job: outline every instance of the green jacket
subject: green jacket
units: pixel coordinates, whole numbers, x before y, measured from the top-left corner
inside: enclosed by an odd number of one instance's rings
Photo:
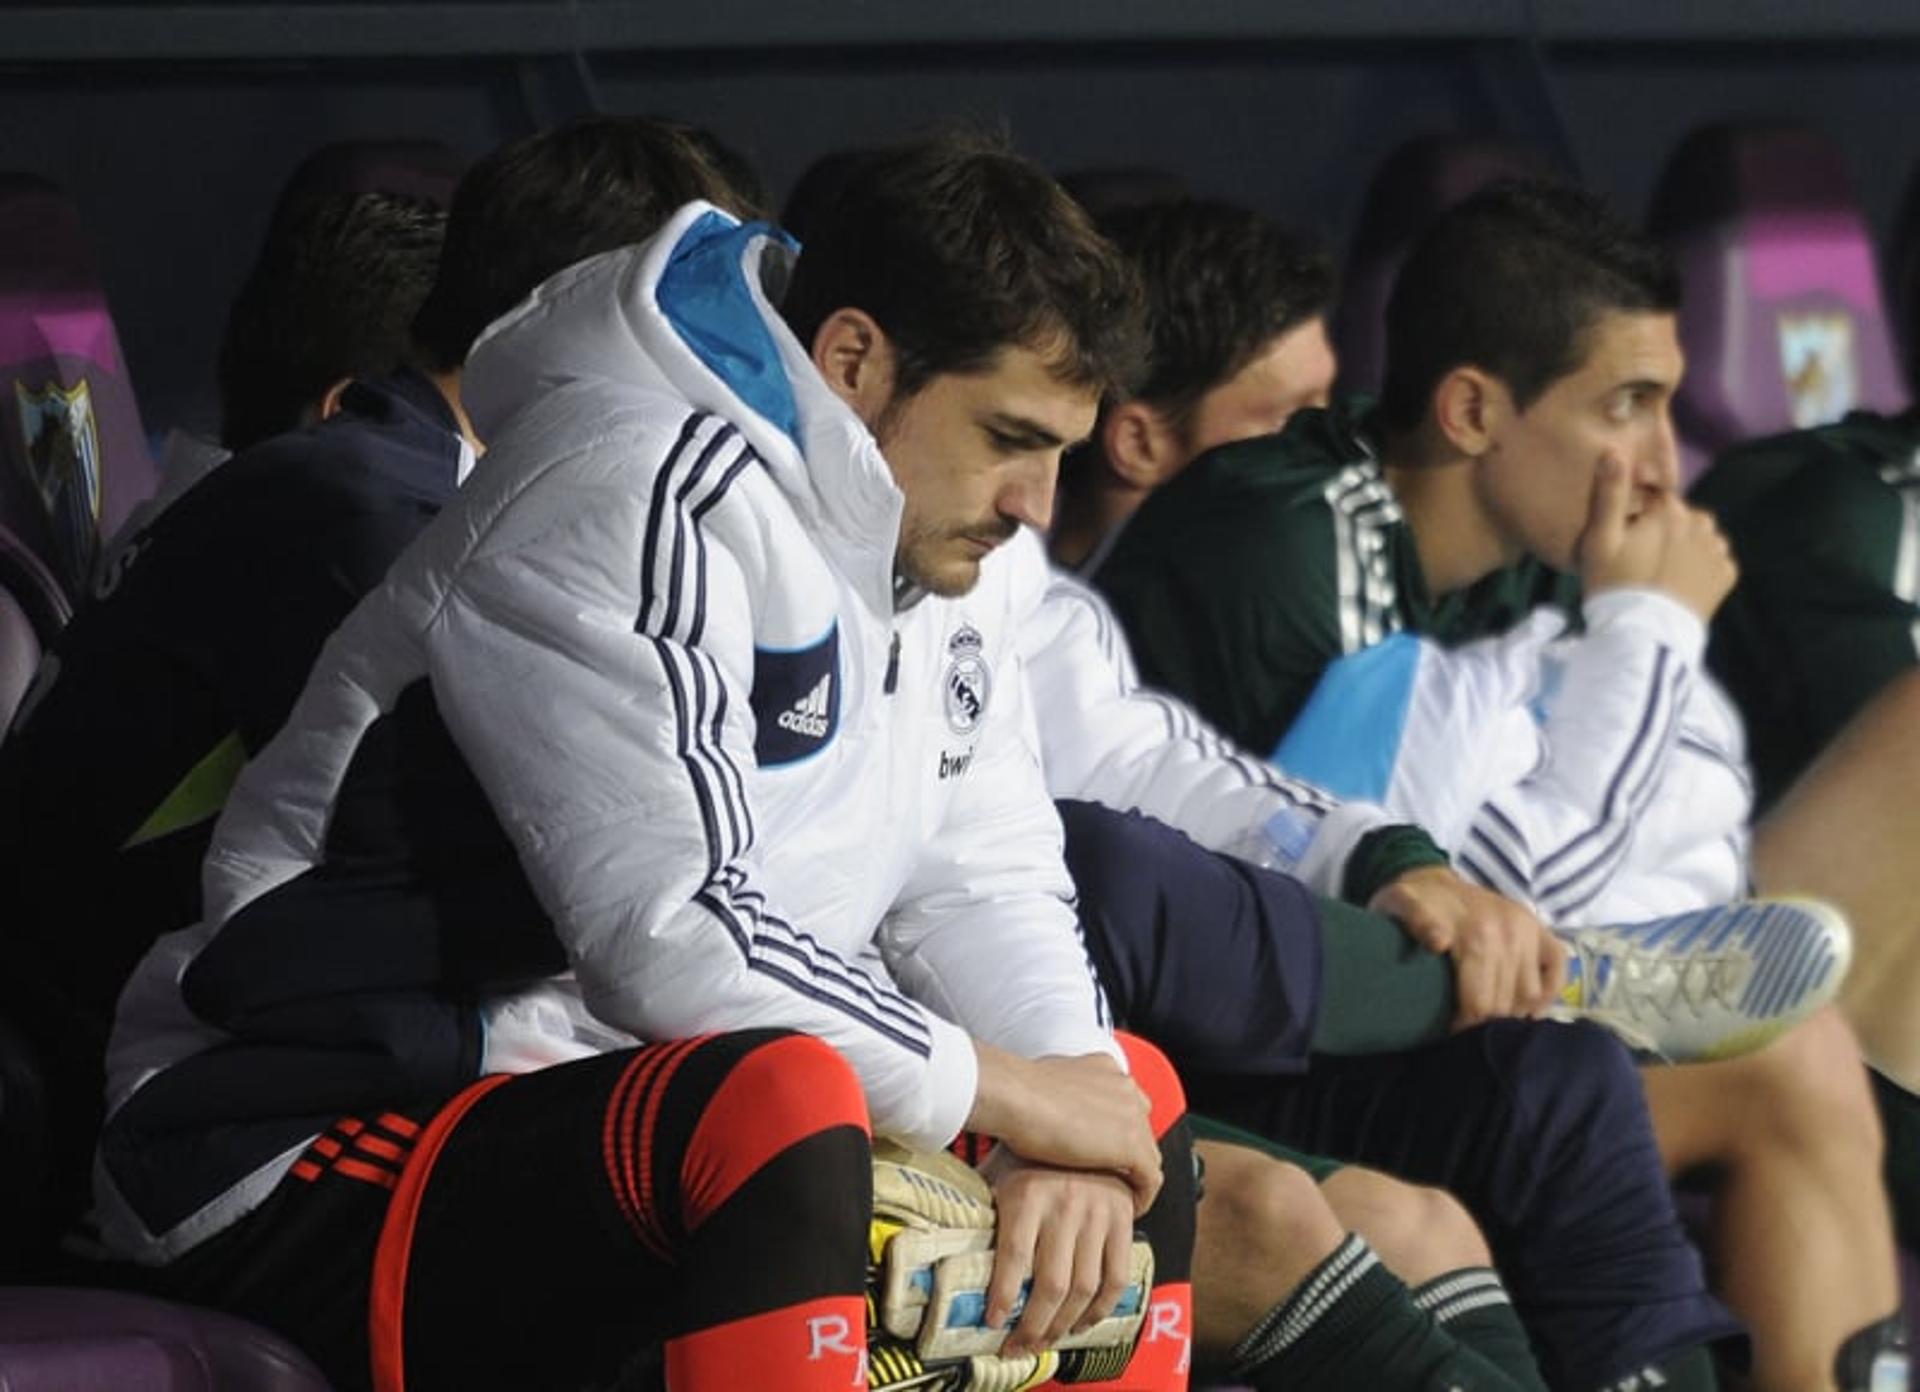
[[[1920,409],[1895,418],[1856,412],[1837,424],[1752,442],[1725,453],[1692,489],[1692,500],[1716,513],[1741,566],[1741,579],[1713,622],[1708,662],[1746,718],[1762,808],[1772,801],[1875,691],[1920,657]]]
[[[1282,433],[1225,446],[1203,455],[1145,504],[1128,525],[1093,581],[1109,595],[1133,642],[1145,682],[1183,695],[1209,719],[1253,751],[1272,752],[1329,662],[1400,630],[1456,642],[1502,631],[1542,601],[1572,602],[1566,579],[1531,561],[1496,573],[1463,591],[1436,598],[1429,592],[1409,527],[1380,468],[1368,420],[1371,403],[1356,399],[1296,414]]]

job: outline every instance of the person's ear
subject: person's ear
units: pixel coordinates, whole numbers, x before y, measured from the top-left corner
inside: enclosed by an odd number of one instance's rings
[[[1513,412],[1511,394],[1497,377],[1477,367],[1461,366],[1450,370],[1435,388],[1432,413],[1434,426],[1456,452],[1475,457],[1486,454],[1492,447],[1502,425]]]
[[[811,352],[813,363],[827,384],[870,429],[893,398],[896,378],[896,354],[889,338],[872,317],[858,308],[838,308],[823,321],[814,335]]]
[[[339,413],[343,396],[353,379],[348,376],[334,382],[323,392],[316,405],[316,420],[324,421]]]
[[[1141,400],[1129,400],[1109,409],[1101,420],[1100,447],[1109,467],[1125,484],[1144,492],[1158,488],[1174,476],[1185,461],[1177,433],[1159,411]]]

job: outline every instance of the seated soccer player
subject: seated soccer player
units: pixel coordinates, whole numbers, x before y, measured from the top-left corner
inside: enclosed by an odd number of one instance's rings
[[[108,570],[130,539],[234,452],[335,413],[349,381],[392,373],[409,363],[411,321],[433,282],[444,234],[445,213],[431,203],[385,192],[307,194],[292,200],[284,191],[256,260],[229,310],[218,363],[222,418],[218,444],[177,429],[169,434],[158,492],[136,508],[113,540]]]
[[[1329,1226],[1309,1206],[1285,1200],[1305,1177],[1290,1181],[1284,1167],[1219,1146],[1213,1188],[1225,1235],[1211,1247],[1235,1254],[1232,1263],[1209,1262],[1199,1275],[1204,1288],[1231,1296],[1209,1301],[1217,1310],[1199,1324],[1203,1340],[1218,1335],[1222,1350],[1234,1343],[1252,1320],[1237,1325],[1239,1302],[1253,1301],[1262,1314],[1296,1283],[1289,1276],[1303,1251]],[[1461,1285],[1463,1271],[1485,1262],[1485,1249],[1467,1216],[1438,1194],[1416,1191],[1349,1169],[1329,1189],[1340,1197],[1342,1221],[1367,1233],[1397,1274],[1450,1295]],[[487,263],[506,254],[498,204],[529,181],[525,152],[503,152],[480,168],[469,193],[457,225],[456,242],[477,248],[468,261],[471,280],[475,262]],[[581,244],[567,229],[595,209],[610,221],[596,233],[621,239],[617,210],[603,184],[607,174],[588,166],[578,184],[592,191],[592,202],[579,206],[546,194],[544,234],[555,241],[548,257],[598,249],[591,243]],[[298,303],[310,314],[326,310],[326,300],[256,280],[245,323],[251,336],[266,340],[301,337],[300,326],[278,324],[275,315]],[[599,160],[612,161],[649,133],[646,123],[607,123],[591,132],[543,138],[533,143],[536,151],[568,139],[571,160],[581,164],[599,147]],[[1490,1310],[1486,1282],[1472,1280],[1470,1297],[1431,1302],[1438,1316],[1454,1315],[1454,1328],[1502,1322],[1498,1308]],[[328,239],[305,238],[300,267],[310,284],[339,278],[318,256]],[[477,309],[463,305],[454,327],[455,337],[468,338],[496,295],[504,301],[513,291],[489,288]],[[363,264],[372,250],[360,234],[348,240],[345,228],[333,229],[331,216],[316,210],[313,216],[351,250],[350,264]],[[361,215],[408,214],[395,231],[404,238],[413,235],[409,211],[384,200],[354,205]],[[293,400],[292,384],[285,377],[261,379],[261,387]],[[493,246],[463,230],[471,224],[493,228]],[[128,583],[137,592],[147,583],[138,574]],[[1335,1385],[1348,1362],[1331,1370]],[[1524,1364],[1524,1348],[1507,1360]],[[1374,1276],[1369,1289],[1386,1278]],[[515,173],[503,176],[502,163]]]
[[[1223,1091],[1292,1099],[1262,1115],[1289,1141],[1415,1171],[1458,1192],[1484,1220],[1555,1386],[1592,1387],[1629,1379],[1657,1360],[1666,1385],[1693,1385],[1664,1353],[1712,1337],[1717,1318],[1675,1224],[1636,1081],[1620,1047],[1590,1032],[1513,1024],[1431,1048],[1450,1025],[1538,1009],[1542,1002],[1541,926],[1525,910],[1457,878],[1427,838],[1240,755],[1176,699],[1138,689],[1124,639],[1096,595],[1065,575],[1048,581],[1030,545],[1019,551],[1046,597],[1021,627],[1044,767],[1054,796],[1148,811],[1217,850],[1296,873],[1325,894],[1372,902],[1401,922],[1373,918],[1246,865],[1222,859],[1140,818],[1118,818],[1077,802],[1063,805],[1086,934],[1120,1017],[1161,1043],[1190,1078],[1220,1078]],[[1281,312],[1251,292],[1286,293],[1263,272],[1276,234],[1258,213],[1192,201],[1159,209],[1125,244],[1142,272],[1150,327],[1149,375],[1199,384],[1190,413],[1218,416],[1211,380],[1244,397],[1228,367],[1256,354]],[[1523,1183],[1488,1159],[1541,1154],[1558,1145],[1560,1160]],[[1192,247],[1204,241],[1211,257],[1204,291],[1186,285]],[[1318,1164],[1334,1214],[1344,1218],[1340,1168]],[[1452,966],[1409,950],[1402,928],[1452,955]],[[1511,1106],[1514,1091],[1552,1095],[1553,1107]],[[1342,1114],[1375,1119],[1336,1135],[1322,1128]],[[1594,1195],[1606,1191],[1606,1223],[1594,1222]],[[1398,1198],[1388,1181],[1369,1175],[1389,1203]],[[1459,1147],[1466,1133],[1488,1138],[1484,1147]],[[1283,399],[1292,385],[1283,375],[1269,385]],[[1338,1108],[1311,1102],[1340,1089]],[[1549,1117],[1555,1141],[1532,1129]]]
[[[1437,1372],[1435,1358],[1475,1385],[1506,1386],[1473,1361],[1476,1355],[1497,1365],[1515,1385],[1531,1385],[1532,1360],[1474,1223],[1450,1196],[1359,1167],[1337,1165],[1212,1125],[1200,1146],[1207,1163],[1208,1200],[1201,1208],[1195,1263],[1195,1340],[1202,1365],[1233,1374],[1239,1381],[1304,1389],[1361,1385],[1400,1387]],[[834,216],[840,186],[874,151],[847,151],[817,160],[797,184],[785,215],[806,240]],[[1304,1039],[1265,1031],[1234,1063],[1264,1072],[1277,1054],[1292,1068]],[[1054,703],[1043,699],[1034,711],[1047,741],[1043,759],[1054,791],[1056,769],[1086,750],[1066,748]],[[1043,613],[1024,616],[1019,626],[1023,662],[1058,664],[1047,643],[1032,641],[1051,626]],[[1320,839],[1326,875],[1338,881],[1345,857],[1329,848],[1377,824],[1377,813]],[[1371,1274],[1333,1299],[1316,1298],[1322,1267],[1336,1274],[1366,1266]],[[1290,993],[1289,972],[1307,981],[1313,973],[1295,951],[1269,960],[1282,995]],[[1044,584],[1029,532],[1011,540],[1009,562]],[[1187,1041],[1178,1020],[1163,1019],[1143,1002],[1140,1017],[1171,1043]],[[1620,1075],[1597,1068],[1580,1105],[1590,1107]],[[1611,1161],[1632,1145],[1623,1138],[1593,1151]],[[1096,918],[1083,923],[1100,955],[1104,924]],[[1440,907],[1408,896],[1407,907],[1437,918]],[[1366,1340],[1348,1337],[1356,1319],[1370,1326]],[[1174,944],[1203,943],[1202,924]],[[1285,926],[1314,935],[1318,927],[1291,918]],[[1214,1066],[1222,1054],[1202,1051],[1197,1061]],[[1085,671],[1078,654],[1064,658],[1070,670]],[[1465,892],[1498,904],[1496,897],[1466,886]],[[1621,1358],[1631,1358],[1637,1346],[1628,1339]],[[1254,1153],[1277,1150],[1281,1164]]]
[[[445,232],[445,214],[430,204],[391,193],[320,195],[300,202],[271,224],[261,253],[230,308],[218,366],[222,410],[221,445],[234,452],[337,413],[352,380],[383,375],[409,362],[411,322],[433,283]]]
[[[7,881],[4,994],[51,1069],[55,1180],[64,1197],[85,1188],[85,1154],[97,1119],[100,1063],[116,994],[154,937],[200,918],[200,867],[217,813],[241,764],[279,729],[324,640],[467,475],[477,446],[460,410],[460,363],[474,336],[549,274],[581,257],[647,237],[671,209],[695,196],[727,202],[729,190],[680,137],[643,121],[585,121],[505,147],[475,167],[463,185],[435,290],[435,310],[399,371],[354,379],[326,420],[248,448],[131,539],[100,591],[54,644],[0,752],[0,874]],[[344,205],[347,225],[323,210],[300,254],[322,259],[348,224],[354,264],[383,259],[362,237],[399,214],[403,241],[392,259],[412,266],[426,234],[415,211],[376,195]],[[321,383],[283,363],[286,375],[247,386],[283,409]],[[393,348],[378,321],[360,324],[377,338],[335,363],[381,361]],[[263,282],[240,320],[275,319],[286,306]],[[314,260],[301,274],[307,285],[334,284],[338,272]],[[262,324],[260,336],[295,342],[301,328]],[[48,1205],[49,1226],[57,1232],[73,1204]],[[342,320],[320,334],[347,350]]]
[[[155,1263],[161,1287],[283,1328],[344,1385],[568,1386],[602,1385],[653,1344],[675,1388],[845,1388],[865,1381],[866,1133],[939,1148],[964,1127],[995,1139],[996,1258],[973,1321],[1012,1328],[1003,1351],[1046,1363],[1048,1345],[1112,1310],[1128,1286],[1136,1221],[1156,1260],[1125,1388],[1185,1386],[1193,1179],[1177,1082],[1154,1053],[1116,1043],[1074,926],[1057,821],[1026,743],[1000,511],[1050,490],[1059,449],[1084,435],[1132,337],[1126,268],[1044,176],[1009,156],[936,141],[876,162],[846,189],[848,244],[817,241],[795,264],[781,240],[694,203],[650,242],[575,265],[486,332],[465,364],[462,398],[490,448],[485,464],[328,642],[284,729],[238,778],[206,863],[205,924],[161,940],[121,998],[98,1175],[105,1231],[115,1251]],[[765,297],[787,279],[784,324]]]
[[[1638,791],[1650,747],[1632,732],[1672,739],[1674,697],[1699,646],[1699,624],[1731,583],[1732,567],[1716,531],[1677,500],[1668,402],[1681,368],[1672,311],[1678,289],[1663,259],[1588,196],[1547,185],[1512,185],[1478,195],[1441,220],[1403,270],[1389,308],[1387,389],[1377,414],[1356,403],[1297,415],[1284,434],[1214,449],[1148,502],[1123,535],[1099,577],[1128,624],[1148,678],[1175,688],[1252,749],[1272,749],[1330,662],[1402,629],[1457,641],[1504,630],[1538,601],[1567,593],[1573,574],[1586,585],[1590,642],[1616,631],[1665,647],[1638,699],[1616,707],[1584,688],[1559,691],[1555,709],[1580,710],[1625,751],[1591,827],[1532,850],[1546,888],[1567,873],[1604,873],[1627,838],[1597,822]],[[1644,1080],[1664,1158],[1675,1173],[1704,1169],[1717,1175],[1721,1288],[1754,1329],[1757,1387],[1862,1386],[1879,1351],[1895,1337],[1891,1240],[1876,1174],[1880,1139],[1853,1039],[1836,1013],[1826,1011],[1744,1060],[1647,1071]],[[1596,497],[1616,497],[1628,494],[1592,526]],[[1458,747],[1449,757],[1480,761],[1500,751]],[[1798,1219],[1790,1234],[1777,1221],[1789,1209]]]
[[[1095,447],[1076,452],[1064,467],[1057,515],[1047,545],[1056,564],[1090,576],[1146,497],[1177,475],[1185,464],[1214,445],[1276,431],[1300,407],[1326,404],[1336,366],[1327,335],[1326,316],[1332,291],[1332,271],[1327,259],[1273,220],[1231,204],[1185,199],[1122,207],[1102,218],[1101,227],[1141,270],[1155,348],[1143,380],[1103,412]]]

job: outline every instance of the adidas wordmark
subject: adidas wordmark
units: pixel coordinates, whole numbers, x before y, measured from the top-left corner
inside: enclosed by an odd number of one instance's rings
[[[782,728],[798,734],[818,739],[826,736],[828,725],[828,709],[832,678],[830,673],[821,678],[812,691],[778,717],[777,724]]]

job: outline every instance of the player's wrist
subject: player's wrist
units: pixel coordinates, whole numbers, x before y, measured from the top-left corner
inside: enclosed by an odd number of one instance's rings
[[[1021,1133],[1021,1121],[1031,1106],[1030,1061],[974,1038],[973,1043],[977,1061],[977,1077],[974,1101],[966,1122],[965,1130],[1003,1140]]]

